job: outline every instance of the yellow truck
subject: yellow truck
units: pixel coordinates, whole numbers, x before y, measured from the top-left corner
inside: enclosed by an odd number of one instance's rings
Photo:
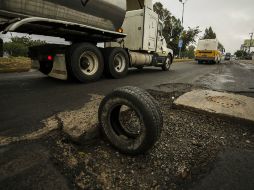
[[[197,48],[195,52],[195,60],[200,64],[204,62],[213,63],[220,63],[222,58],[222,54],[219,49],[219,43],[217,39],[202,39],[204,40],[199,40]]]

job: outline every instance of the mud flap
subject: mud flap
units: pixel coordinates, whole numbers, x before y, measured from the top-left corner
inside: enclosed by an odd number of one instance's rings
[[[67,70],[66,66],[65,55],[63,54],[58,54],[54,57],[54,61],[52,70],[49,74],[48,76],[62,80],[67,80],[68,78]]]

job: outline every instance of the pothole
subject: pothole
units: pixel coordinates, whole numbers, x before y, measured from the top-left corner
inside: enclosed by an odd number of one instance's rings
[[[72,111],[62,112],[57,114],[42,121],[44,127],[38,130],[31,133],[20,136],[13,137],[7,136],[0,136],[0,146],[5,146],[10,144],[19,142],[24,141],[28,141],[40,139],[51,132],[55,130],[61,130],[69,136],[72,140],[77,141],[88,141],[98,137],[99,131],[97,126],[98,122],[98,118],[97,114],[100,103],[103,97],[95,94],[91,94],[91,100],[85,104],[81,109]]]

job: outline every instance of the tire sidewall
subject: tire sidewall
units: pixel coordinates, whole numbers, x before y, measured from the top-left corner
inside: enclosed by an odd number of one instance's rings
[[[127,75],[129,67],[129,57],[125,49],[121,48],[112,48],[108,55],[105,56],[109,56],[108,59],[107,64],[106,62],[108,69],[108,74],[113,78],[117,79],[125,77]],[[126,64],[124,70],[122,72],[118,72],[115,70],[114,63],[115,56],[117,55],[120,54],[125,58],[125,62]]]
[[[171,56],[170,55],[167,57],[162,69],[165,71],[169,71],[170,69],[171,64],[172,60]],[[166,60],[170,59],[169,60],[169,61]]]
[[[70,64],[69,66],[72,72],[71,72],[78,81],[83,82],[90,82],[99,80],[101,78],[104,68],[104,63],[102,54],[98,48],[95,45],[87,43],[83,43],[75,46],[72,50],[69,55],[70,57]],[[89,51],[93,52],[96,56],[98,60],[98,68],[95,74],[93,75],[87,75],[81,71],[80,66],[80,57],[85,51]]]
[[[151,147],[152,145],[157,139],[155,134],[157,133],[156,130],[158,127],[158,125],[154,119],[153,120],[154,116],[149,109],[146,104],[136,97],[131,95],[131,96],[126,97],[126,94],[119,92],[113,92],[110,96],[106,97],[102,102],[99,109],[99,118],[100,126],[102,126],[105,134],[112,145],[117,148],[121,147],[120,151],[124,153],[133,154],[138,154],[141,150],[148,149],[145,147]],[[126,141],[122,141],[120,138],[116,138],[115,133],[111,126],[110,116],[112,107],[116,105],[126,105],[130,107],[136,111],[136,113],[142,118],[140,118],[144,125],[144,130],[145,128],[144,134],[141,135],[142,140],[136,139],[132,145],[132,143],[128,144]]]

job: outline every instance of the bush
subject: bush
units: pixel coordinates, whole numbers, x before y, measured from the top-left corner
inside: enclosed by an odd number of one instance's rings
[[[28,55],[28,47],[23,44],[18,43],[14,42],[7,42],[9,43],[5,43],[4,46],[4,51],[8,53],[11,56],[16,57],[20,56],[27,57]]]
[[[25,57],[29,56],[28,55],[29,47],[34,46],[45,44],[45,42],[43,41],[37,40],[33,40],[29,37],[13,37],[10,42],[8,42],[4,43],[3,47],[4,51],[5,52],[11,56],[16,57],[20,56]]]
[[[243,58],[247,56],[248,55],[247,52],[246,52],[242,50],[239,50],[235,52],[236,57],[239,58]]]

